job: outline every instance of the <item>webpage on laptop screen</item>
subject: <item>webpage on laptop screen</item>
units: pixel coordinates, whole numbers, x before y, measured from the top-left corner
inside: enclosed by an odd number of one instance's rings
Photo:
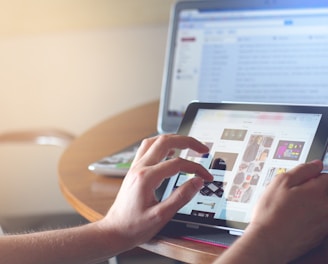
[[[170,85],[172,86],[168,109],[170,115],[182,115],[189,102],[196,99],[205,102],[233,101],[264,102],[308,104],[328,104],[328,9],[293,9],[289,10],[253,11],[209,12],[196,10],[182,11],[179,18],[179,27],[176,40],[176,49],[173,60],[173,71]]]

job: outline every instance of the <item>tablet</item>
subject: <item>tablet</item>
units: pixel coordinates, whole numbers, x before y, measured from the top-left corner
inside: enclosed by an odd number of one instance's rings
[[[228,230],[233,233],[241,234],[250,221],[254,206],[260,198],[263,192],[277,174],[282,173],[301,163],[315,159],[323,159],[327,143],[328,107],[323,106],[277,105],[225,103],[195,103],[189,104],[177,134],[188,135],[196,138],[208,146],[210,150],[208,154],[200,154],[188,149],[179,151],[178,155],[183,158],[197,162],[207,168],[214,177],[214,181],[205,183],[203,187],[188,204],[179,210],[172,220],[183,223],[193,228],[201,226],[218,228]],[[195,175],[180,172],[169,179],[160,187],[160,199],[164,200],[178,187]]]

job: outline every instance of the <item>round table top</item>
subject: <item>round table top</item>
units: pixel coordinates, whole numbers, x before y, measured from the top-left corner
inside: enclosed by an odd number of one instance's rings
[[[88,170],[88,165],[93,162],[101,158],[114,153],[136,142],[141,139],[156,133],[156,126],[158,111],[158,101],[139,106],[109,118],[97,125],[93,127],[75,139],[69,147],[63,153],[59,163],[59,181],[60,187],[64,196],[71,205],[82,215],[90,221],[95,221],[101,219],[107,212],[114,200],[120,187],[122,180],[121,178],[108,177],[96,175]],[[154,239],[140,246],[140,247],[158,254],[189,263],[210,263],[225,250],[219,247],[186,240],[177,238],[161,237],[155,237]]]

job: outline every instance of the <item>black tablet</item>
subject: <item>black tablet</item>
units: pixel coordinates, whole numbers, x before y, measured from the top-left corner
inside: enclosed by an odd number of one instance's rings
[[[184,223],[191,227],[204,226],[225,229],[235,233],[242,232],[248,224],[251,218],[254,206],[267,186],[277,174],[282,173],[301,163],[315,159],[323,159],[328,133],[328,107],[322,106],[300,106],[252,104],[218,103],[196,103],[189,105],[178,132],[179,134],[188,135],[196,138],[208,146],[210,150],[208,154],[203,155],[190,150],[183,150],[178,153],[180,157],[200,163],[209,170],[214,177],[214,182],[207,182],[204,186],[188,204],[178,211],[172,220]],[[165,199],[178,187],[194,175],[181,172],[166,181],[162,187],[161,200]]]

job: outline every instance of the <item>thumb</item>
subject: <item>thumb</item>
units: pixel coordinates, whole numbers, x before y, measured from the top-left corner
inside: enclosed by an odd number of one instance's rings
[[[204,181],[202,178],[198,177],[193,177],[193,178],[189,180],[183,184],[175,190],[173,192],[167,199],[163,201],[161,205],[163,208],[167,213],[168,219],[166,220],[170,220],[178,210],[190,201],[195,195],[204,185]]]

